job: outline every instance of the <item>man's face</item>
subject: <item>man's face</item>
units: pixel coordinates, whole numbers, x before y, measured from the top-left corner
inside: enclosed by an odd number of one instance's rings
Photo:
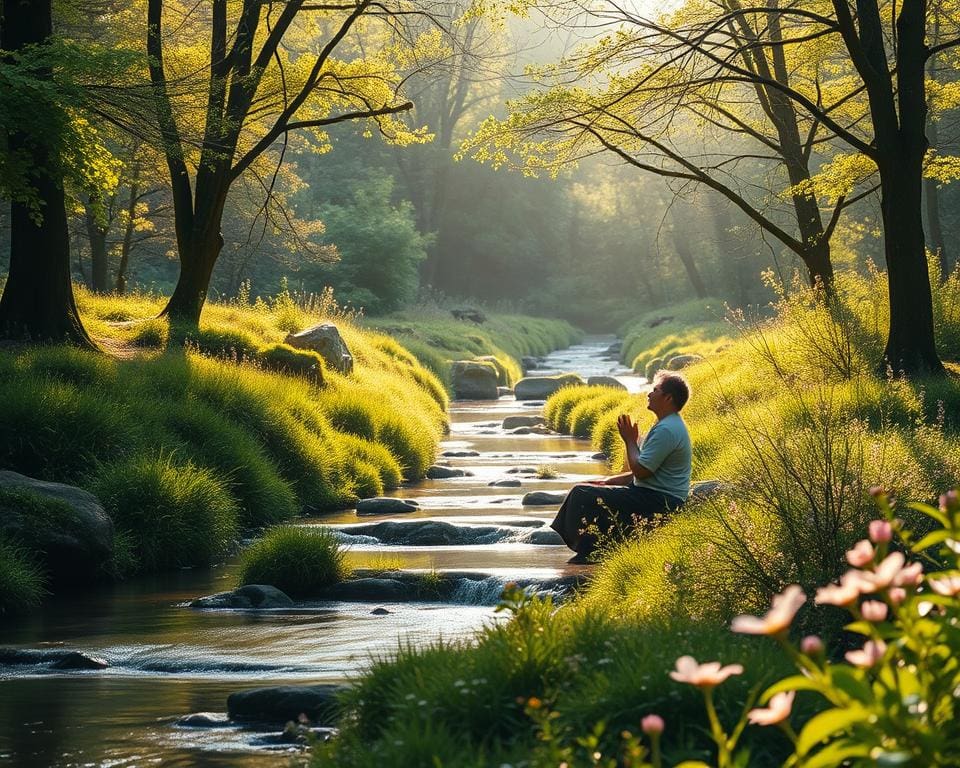
[[[671,396],[663,392],[661,385],[657,382],[648,394],[648,410],[658,413],[662,411],[671,401]]]

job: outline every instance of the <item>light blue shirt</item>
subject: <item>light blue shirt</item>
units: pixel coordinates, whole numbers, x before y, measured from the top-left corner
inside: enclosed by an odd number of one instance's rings
[[[690,437],[685,423],[678,413],[671,413],[660,420],[650,429],[640,446],[639,464],[653,473],[650,477],[639,480],[634,477],[634,485],[664,493],[685,501],[689,495],[691,475],[692,449]]]

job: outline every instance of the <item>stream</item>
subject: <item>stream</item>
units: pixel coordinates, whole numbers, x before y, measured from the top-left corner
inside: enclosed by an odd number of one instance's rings
[[[171,766],[280,768],[300,754],[294,746],[273,743],[268,735],[224,722],[221,727],[193,728],[176,724],[180,717],[197,712],[224,713],[228,693],[266,685],[350,682],[376,657],[391,654],[400,644],[425,645],[435,640],[468,637],[486,623],[499,620],[493,610],[503,585],[512,579],[547,585],[560,578],[586,573],[590,569],[565,564],[571,553],[544,530],[559,505],[523,506],[520,499],[529,491],[563,491],[572,484],[605,472],[603,463],[594,459],[588,441],[558,435],[511,434],[500,427],[506,416],[539,414],[540,408],[508,396],[495,401],[455,401],[450,406],[451,432],[440,446],[440,453],[477,453],[463,456],[440,456],[438,462],[472,472],[472,476],[422,481],[390,493],[418,502],[418,510],[410,514],[362,516],[350,509],[297,523],[336,527],[356,567],[400,566],[406,571],[473,572],[445,603],[317,602],[291,609],[255,610],[199,610],[185,607],[194,598],[232,589],[236,584],[236,562],[128,581],[94,594],[49,599],[39,611],[0,624],[0,764],[36,768],[76,766]],[[604,354],[614,337],[591,337],[579,345],[550,354],[530,376],[573,371],[583,376],[614,375],[633,392],[646,382]],[[71,672],[51,670],[51,660],[73,649],[108,661],[107,669]],[[558,476],[549,480],[507,470],[549,466]],[[410,535],[432,522],[439,538],[417,540]],[[520,487],[494,487],[489,482],[519,479]]]

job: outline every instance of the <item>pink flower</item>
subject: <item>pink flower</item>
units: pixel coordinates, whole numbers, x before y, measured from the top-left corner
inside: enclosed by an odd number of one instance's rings
[[[795,695],[795,691],[776,693],[771,699],[767,708],[754,708],[748,714],[749,723],[765,726],[777,724],[787,719],[791,712]]]
[[[893,605],[899,605],[906,599],[906,591],[900,587],[893,587],[888,592],[888,598]]]
[[[872,497],[877,498],[886,494],[882,486],[874,485],[869,488],[869,493]]]
[[[888,612],[888,606],[883,602],[876,600],[870,600],[863,603],[860,607],[861,613],[864,619],[871,622],[880,622],[886,619]]]
[[[798,610],[806,602],[806,596],[799,585],[789,585],[781,594],[773,596],[771,609],[762,618],[749,615],[741,615],[734,618],[731,624],[731,628],[734,632],[758,635],[777,635],[786,630],[790,625]]]
[[[960,591],[960,576],[952,576],[939,579],[929,579],[928,584],[937,594],[950,597],[956,596]]]
[[[809,656],[815,656],[821,654],[824,650],[824,644],[820,637],[813,635],[809,635],[802,638],[800,646],[802,652]]]
[[[868,577],[873,575],[861,571],[851,570],[841,576],[840,585],[828,585],[818,589],[815,598],[815,604],[824,605],[849,606],[859,598],[861,594],[872,591],[872,582]]]
[[[641,719],[641,728],[642,732],[648,735],[658,735],[662,734],[665,728],[665,724],[663,718],[655,714],[650,714]]]
[[[956,507],[960,498],[956,490],[951,490],[946,493],[941,495],[939,499],[939,506],[941,511],[948,512],[952,510],[952,508]]]
[[[876,590],[882,590],[891,586],[903,567],[905,562],[905,558],[902,552],[897,551],[890,554],[879,563],[872,574],[864,574]]]
[[[889,521],[883,520],[874,520],[869,523],[868,531],[870,540],[875,543],[885,543],[891,541],[892,537],[892,527]]]
[[[874,549],[869,540],[864,539],[860,541],[850,550],[846,551],[846,558],[850,565],[859,568],[865,566],[873,560],[874,556]]]
[[[867,640],[862,650],[848,651],[845,655],[846,660],[855,666],[866,668],[874,666],[877,662],[881,660],[886,650],[886,644],[882,641]]]
[[[894,585],[899,587],[910,586],[919,586],[922,581],[923,575],[923,567],[921,562],[913,562],[902,569],[894,578]]]
[[[729,676],[742,674],[744,668],[739,664],[723,666],[718,662],[710,662],[700,665],[692,656],[682,656],[676,660],[676,669],[668,674],[676,681],[690,684],[702,688],[712,688],[726,680]]]

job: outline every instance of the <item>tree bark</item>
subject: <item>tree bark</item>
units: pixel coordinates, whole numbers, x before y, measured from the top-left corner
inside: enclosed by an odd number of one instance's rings
[[[120,259],[117,271],[115,288],[117,295],[124,295],[126,287],[126,278],[130,254],[132,249],[135,226],[136,205],[139,198],[139,174],[140,168],[139,163],[135,163],[130,184],[127,208],[127,217],[124,229],[124,233],[121,245]]]
[[[674,245],[677,254],[685,270],[691,285],[697,298],[702,299],[709,297],[705,284],[699,271],[695,260],[690,249],[689,243],[685,236],[679,232],[678,226],[675,223],[672,228]]]
[[[89,201],[85,215],[85,221],[91,253],[91,266],[90,287],[95,293],[109,293],[107,234],[108,228],[98,221],[92,210],[93,209]]]
[[[946,281],[951,271],[951,263],[944,238],[941,223],[939,190],[936,180],[925,178],[923,182],[923,188],[929,248],[937,255],[939,270],[939,278],[941,282]],[[928,121],[927,133],[930,144],[936,148],[938,144],[938,133],[936,123]]]
[[[0,302],[0,334],[8,338],[61,342],[66,341],[91,348],[95,346],[84,328],[76,306],[72,288],[69,240],[62,175],[57,161],[48,147],[35,141],[25,132],[11,132],[6,138],[8,151],[23,153],[30,161],[29,181],[40,205],[39,217],[25,203],[11,203],[10,266],[7,280]],[[4,3],[4,17],[0,37],[0,45],[6,50],[19,50],[31,44],[43,44],[52,34],[51,0],[23,0]],[[50,76],[45,72],[35,72],[34,76]],[[45,126],[46,130],[55,130],[55,126]]]

